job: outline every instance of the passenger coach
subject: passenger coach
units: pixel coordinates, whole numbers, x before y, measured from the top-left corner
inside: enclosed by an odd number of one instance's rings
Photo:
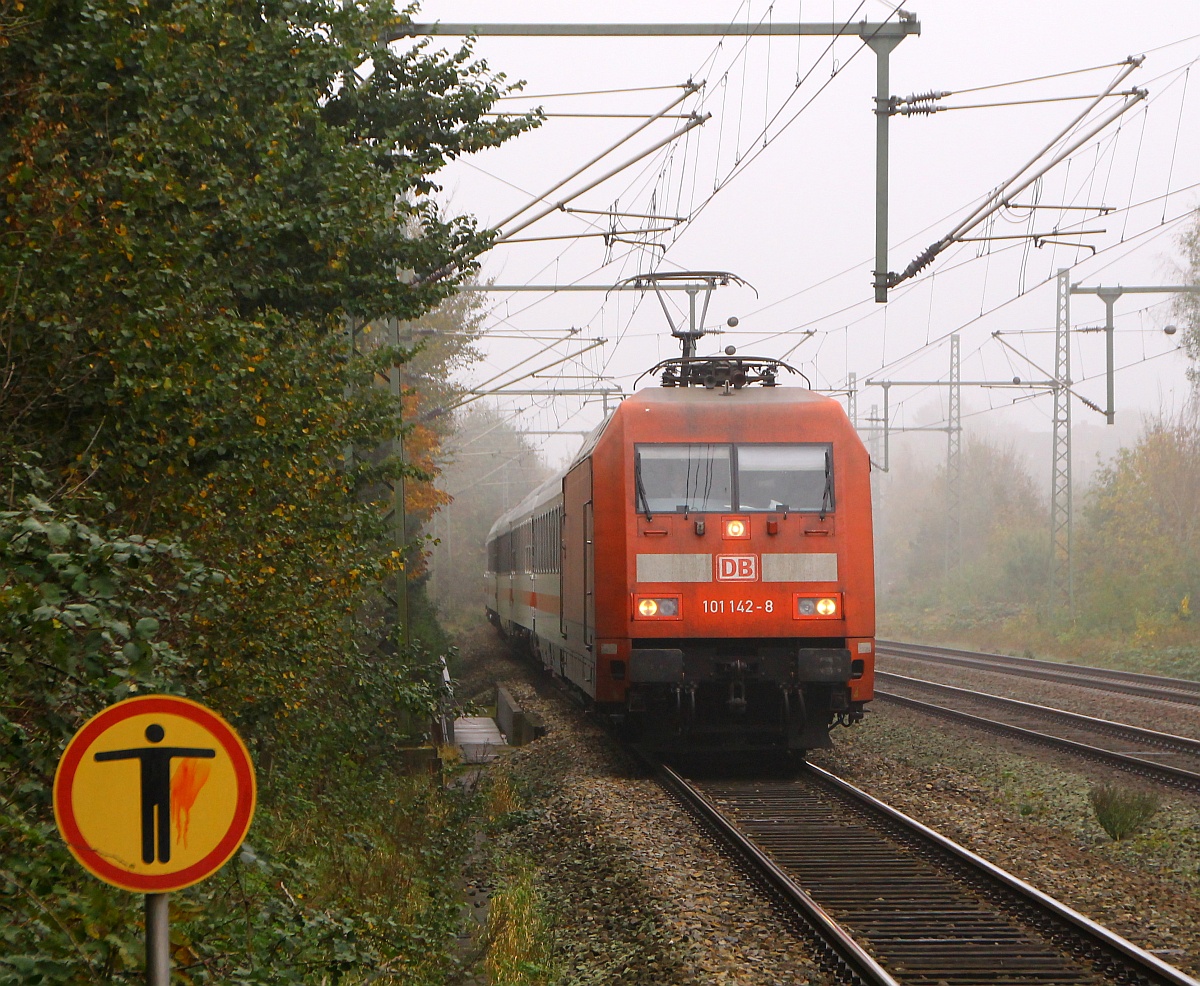
[[[874,689],[874,578],[868,454],[837,401],[803,388],[775,386],[780,365],[771,360],[694,359],[668,362],[663,388],[643,390],[626,399],[592,435],[566,471],[545,483],[495,523],[488,538],[487,608],[490,620],[604,711],[618,717],[649,745],[662,749],[767,748],[801,750],[829,745],[829,727],[859,721]]]

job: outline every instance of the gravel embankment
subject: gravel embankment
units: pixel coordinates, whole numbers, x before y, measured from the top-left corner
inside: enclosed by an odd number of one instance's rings
[[[581,711],[483,631],[463,642],[465,676],[473,684],[498,679],[546,720],[549,736],[506,756],[500,769],[508,770],[529,809],[525,822],[498,836],[497,849],[530,858],[539,869],[541,890],[554,917],[561,984],[825,983],[807,947],[658,786],[645,777]],[[859,727],[835,732],[835,749],[812,754],[814,760],[1190,973],[1200,974],[1200,799],[1165,791],[1161,808],[1144,832],[1121,843],[1111,843],[1095,821],[1087,797],[1093,783],[1124,778],[1066,757],[929,719],[880,704]],[[1102,696],[1109,717],[1118,717],[1108,696]],[[1046,698],[1014,694],[1017,698],[1059,704]]]
[[[672,799],[617,750],[610,739],[577,707],[522,666],[497,658],[495,646],[474,638],[462,647],[467,661],[481,660],[496,670],[516,699],[544,717],[549,735],[526,747],[509,752],[493,769],[507,770],[528,808],[526,822],[497,837],[496,850],[532,860],[538,869],[540,887],[555,923],[555,959],[562,983],[667,986],[690,984],[826,984],[806,945],[764,901],[737,868],[714,851],[713,846]]]

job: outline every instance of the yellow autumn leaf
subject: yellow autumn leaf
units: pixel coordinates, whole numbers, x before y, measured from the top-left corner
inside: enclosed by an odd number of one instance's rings
[[[255,422],[258,426],[262,427],[266,425],[266,418],[258,414],[255,418]]]

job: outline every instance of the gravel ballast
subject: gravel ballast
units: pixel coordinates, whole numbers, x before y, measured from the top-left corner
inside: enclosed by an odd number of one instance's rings
[[[562,984],[604,984],[815,984],[825,983],[805,944],[759,895],[740,871],[720,854],[668,794],[616,750],[608,736],[583,713],[562,698],[510,677],[503,683],[523,705],[539,713],[547,723],[548,736],[509,754],[493,769],[506,770],[529,808],[527,821],[500,836],[498,855],[515,854],[535,862],[539,886],[556,927],[554,956]]]
[[[511,658],[500,642],[483,630],[463,640],[464,674],[476,686],[486,677],[503,681],[511,693],[545,720],[550,734],[527,747],[509,752],[493,770],[507,771],[524,804],[521,821],[494,837],[497,859],[509,854],[532,861],[555,929],[555,982],[575,984],[826,983],[809,946],[762,898],[740,871],[720,854],[680,807],[623,754],[594,722],[532,667]],[[861,726],[834,732],[835,749],[812,753],[813,760],[1195,976],[1200,969],[1200,799],[1164,790],[1160,810],[1142,833],[1115,844],[1094,820],[1087,793],[1095,783],[1126,780],[1097,766],[878,703]]]

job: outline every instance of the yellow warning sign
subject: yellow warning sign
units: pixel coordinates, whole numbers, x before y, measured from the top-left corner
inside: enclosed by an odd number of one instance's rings
[[[233,855],[247,833],[255,806],[255,780],[248,752],[232,727],[214,712],[197,703],[173,696],[155,695],[129,699],[109,707],[87,722],[70,741],[59,763],[54,786],[54,808],[58,826],[72,854],[95,876],[119,887],[143,893],[163,893],[189,886],[211,875]]]

